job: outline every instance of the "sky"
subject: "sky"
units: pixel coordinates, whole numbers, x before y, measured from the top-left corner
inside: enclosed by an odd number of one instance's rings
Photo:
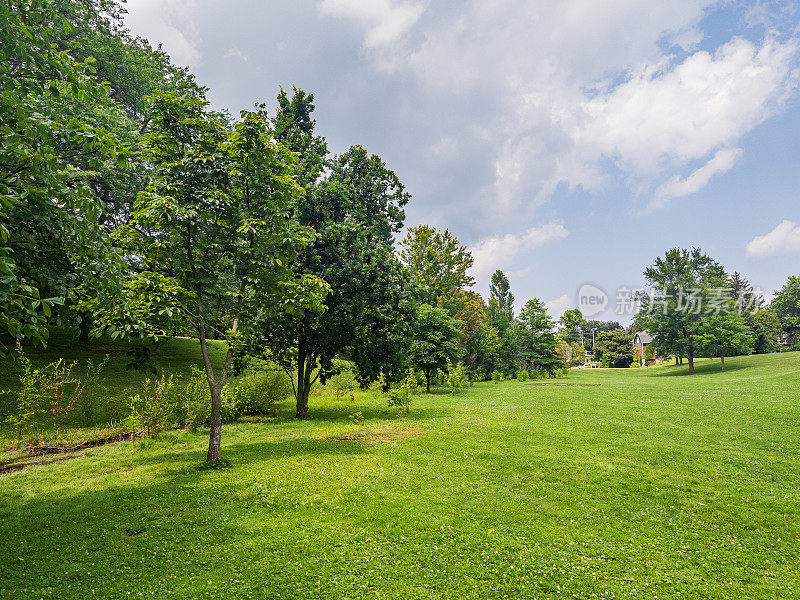
[[[317,129],[335,153],[359,143],[382,158],[413,195],[406,211],[406,226],[424,223],[450,230],[473,251],[475,290],[487,297],[490,274],[501,268],[509,278],[518,309],[534,296],[546,302],[554,318],[578,305],[588,317],[629,322],[631,315],[625,292],[645,286],[643,270],[669,248],[697,246],[770,296],[800,270],[800,7],[796,1],[680,0],[465,0],[460,2],[425,0],[128,0],[126,23],[132,32],[164,47],[176,64],[188,66],[208,91],[212,106],[236,113],[263,101],[274,110],[279,89],[297,86],[315,95]],[[581,287],[607,297],[597,308],[585,302]]]

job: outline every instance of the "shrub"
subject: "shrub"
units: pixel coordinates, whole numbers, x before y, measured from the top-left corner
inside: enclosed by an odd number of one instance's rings
[[[131,413],[126,420],[126,425],[132,429],[143,430],[147,437],[156,437],[166,429],[179,424],[183,403],[183,399],[175,377],[171,375],[167,375],[163,372],[158,379],[146,379],[141,395],[137,394],[130,400]]]
[[[18,359],[23,370],[19,377],[21,388],[17,395],[17,410],[8,420],[17,429],[18,440],[22,440],[24,434],[39,428],[51,426],[58,436],[61,423],[65,421],[84,389],[84,384],[79,380],[72,377],[72,371],[76,362],[66,363],[62,358],[37,370],[18,344],[17,349]]]
[[[184,421],[182,424],[188,427],[190,431],[195,432],[202,426],[208,425],[210,417],[211,407],[211,396],[205,372],[195,367],[194,367],[188,380],[182,390],[183,417]]]
[[[258,370],[245,374],[230,382],[223,392],[223,398],[222,417],[224,422],[232,421],[243,415],[276,415],[276,405],[287,397],[291,392],[291,382],[287,374],[277,370]]]
[[[351,369],[345,365],[340,372],[332,376],[329,380],[330,385],[334,392],[337,401],[339,400],[340,396],[352,390],[356,389],[357,383],[355,376]]]
[[[454,367],[448,362],[448,370],[446,379],[451,395],[454,395],[466,386],[467,382],[467,373],[465,365],[463,363],[459,363]]]
[[[500,382],[502,377],[502,376],[499,370],[495,369],[492,373],[491,376],[492,382],[496,384]]]
[[[396,409],[398,418],[404,412],[409,412],[412,396],[418,394],[418,384],[416,375],[413,369],[409,369],[405,377],[399,384],[388,391],[388,404],[390,408]]]
[[[110,406],[110,396],[108,387],[102,384],[102,374],[109,359],[109,355],[105,355],[101,361],[96,363],[90,358],[87,364],[86,373],[83,379],[86,387],[75,405],[74,410],[82,425],[88,427],[97,421],[101,412],[108,414]]]

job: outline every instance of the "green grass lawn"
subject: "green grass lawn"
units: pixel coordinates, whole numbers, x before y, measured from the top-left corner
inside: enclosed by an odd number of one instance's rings
[[[294,422],[288,402],[276,423],[238,423],[223,430],[223,453],[232,466],[218,470],[199,470],[207,444],[206,435],[174,432],[157,441],[123,442],[87,451],[81,457],[0,477],[0,598],[509,598],[790,598],[800,594],[800,366],[798,353],[727,359],[725,373],[718,373],[719,361],[699,361],[697,375],[686,376],[686,367],[573,371],[563,381],[483,383],[457,396],[436,395],[416,397],[409,417],[391,420],[379,395],[361,392],[352,404],[321,393],[311,399],[310,421]],[[355,410],[365,415],[361,426],[350,421]]]

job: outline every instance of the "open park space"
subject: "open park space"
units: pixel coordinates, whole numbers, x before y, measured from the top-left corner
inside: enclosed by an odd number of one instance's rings
[[[338,401],[321,387],[314,394],[310,421],[295,421],[288,401],[274,422],[242,422],[225,427],[222,448],[228,467],[202,469],[208,433],[171,432],[156,440],[125,441],[87,450],[73,459],[0,476],[0,598],[458,598],[791,598],[796,594],[800,575],[800,405],[797,398],[800,358],[795,352],[730,358],[725,374],[718,372],[719,360],[698,360],[696,375],[686,377],[686,367],[572,370],[564,379],[477,384],[454,398],[442,390],[415,397],[409,414],[398,420],[388,415],[380,392],[362,392]],[[355,425],[350,416],[359,410],[364,420]]]

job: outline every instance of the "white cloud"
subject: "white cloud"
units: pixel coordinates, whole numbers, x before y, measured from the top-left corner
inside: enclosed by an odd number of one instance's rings
[[[450,111],[433,110],[437,117],[415,123],[418,130],[430,130],[435,144],[446,121],[455,148],[482,145],[484,159],[492,165],[492,181],[476,189],[471,204],[481,211],[486,226],[501,231],[523,211],[528,217],[533,208],[549,199],[560,185],[589,190],[601,189],[618,177],[635,192],[653,199],[654,208],[677,196],[699,191],[713,177],[733,167],[742,137],[765,120],[783,110],[798,81],[798,39],[770,34],[758,44],[736,36],[710,52],[696,50],[704,35],[700,27],[706,12],[721,3],[716,0],[563,0],[559,2],[532,2],[528,0],[468,0],[462,3],[424,5],[383,0],[373,3],[366,0],[322,0],[322,8],[361,23],[377,66],[415,79],[429,105],[459,107]],[[376,38],[372,29],[398,6],[415,7],[396,34]],[[476,122],[486,137],[475,139]],[[471,99],[465,111],[460,103],[465,97]],[[699,164],[704,165],[688,176],[684,173]],[[445,151],[439,160],[445,166],[449,156]]]
[[[558,320],[565,312],[573,307],[573,300],[568,294],[564,294],[556,298],[550,300],[545,303],[545,305],[550,315],[554,320]]]
[[[800,226],[794,222],[789,220],[784,220],[772,230],[766,234],[754,237],[746,246],[746,255],[756,257],[762,257],[800,251]]]
[[[474,262],[471,272],[480,285],[487,277],[497,269],[507,269],[512,266],[517,255],[523,250],[532,250],[552,240],[568,237],[568,231],[561,223],[552,222],[538,227],[532,227],[520,235],[508,233],[501,236],[493,236],[482,239],[470,247]]]
[[[225,56],[229,58],[235,58],[243,61],[244,62],[248,62],[248,56],[243,51],[243,50],[237,47],[231,47],[226,51]]]
[[[729,148],[718,151],[709,161],[685,178],[675,175],[657,189],[650,203],[649,208],[663,208],[672,199],[692,194],[705,187],[712,177],[730,170],[743,153],[740,148]]]
[[[173,0],[166,2],[159,0],[127,0],[126,7],[128,13],[125,19],[125,24],[133,34],[145,38],[155,47],[160,44],[176,65],[195,67],[200,63],[201,55],[199,47],[200,41],[193,17],[197,7],[195,0]]]
[[[365,29],[364,47],[369,48],[376,48],[388,45],[398,40],[413,27],[425,10],[424,4],[420,2],[388,0],[322,0],[319,5],[319,9],[326,14],[352,19],[360,23]]]

